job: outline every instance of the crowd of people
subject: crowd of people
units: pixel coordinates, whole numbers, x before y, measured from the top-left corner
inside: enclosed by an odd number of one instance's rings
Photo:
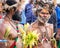
[[[23,28],[25,24],[29,23],[29,25],[28,30],[35,31],[33,30],[37,30],[38,35],[39,34],[38,38],[38,42],[37,47],[36,46],[35,44],[32,48],[56,48],[60,48],[60,25],[59,21],[60,21],[59,15],[60,9],[60,4],[55,4],[53,1],[51,2],[44,0],[46,1],[42,0],[28,0],[30,1],[26,4],[25,5],[25,0],[5,0],[4,2],[0,1],[0,40],[1,40],[0,44],[0,48],[23,48],[23,45],[21,37],[21,31],[19,30],[21,26],[21,28]],[[5,42],[1,41],[3,40],[8,40]],[[56,39],[53,41],[51,41],[51,39]],[[28,46],[27,48],[29,48]]]

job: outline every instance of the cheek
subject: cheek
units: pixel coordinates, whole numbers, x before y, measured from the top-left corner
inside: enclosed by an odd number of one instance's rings
[[[49,18],[50,16],[51,15],[46,16]]]
[[[39,16],[43,17],[43,14],[39,14]]]

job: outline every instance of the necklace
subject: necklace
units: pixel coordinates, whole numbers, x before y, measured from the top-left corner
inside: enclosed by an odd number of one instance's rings
[[[11,26],[14,28],[14,30],[16,30],[18,32],[20,31],[18,30],[18,24],[14,20],[10,19],[8,16],[7,17],[10,21],[9,22]],[[14,25],[16,26],[14,27]],[[16,27],[16,28],[15,28]]]
[[[46,25],[45,27],[45,31],[43,33],[44,28],[42,31],[41,27],[39,27],[42,34],[42,41],[44,39],[48,39],[49,41],[48,31]]]
[[[10,21],[9,22],[11,26],[17,31],[17,33],[19,33],[18,24],[15,23],[12,19],[10,20],[9,16],[8,18]],[[16,43],[18,39],[18,37],[15,39],[14,43],[10,46],[10,48],[18,48],[16,47]],[[17,27],[15,28],[13,25],[14,24]],[[12,23],[14,23],[12,24]]]

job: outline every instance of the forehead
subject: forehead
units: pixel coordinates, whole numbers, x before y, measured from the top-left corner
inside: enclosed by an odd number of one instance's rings
[[[49,12],[48,9],[44,8],[40,11],[43,12],[47,12],[48,13]]]

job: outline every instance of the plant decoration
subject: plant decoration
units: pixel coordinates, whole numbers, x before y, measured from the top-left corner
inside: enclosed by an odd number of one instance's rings
[[[7,39],[10,31],[12,29],[8,26],[6,29],[4,36],[4,39]]]
[[[11,29],[9,25],[6,29],[4,36],[4,40],[9,41],[7,39],[9,35]],[[6,41],[5,44],[6,47],[8,45]]]
[[[53,35],[51,39],[50,39],[52,47],[53,48],[57,48],[57,43],[55,38],[54,37],[55,33],[53,33]]]
[[[22,36],[23,48],[27,48],[29,45],[29,48],[33,48],[34,45],[37,45],[38,37],[39,34],[37,34],[37,30],[33,31],[29,30],[31,31],[28,30],[29,24],[28,23],[24,25],[24,29],[20,28],[20,31]]]

